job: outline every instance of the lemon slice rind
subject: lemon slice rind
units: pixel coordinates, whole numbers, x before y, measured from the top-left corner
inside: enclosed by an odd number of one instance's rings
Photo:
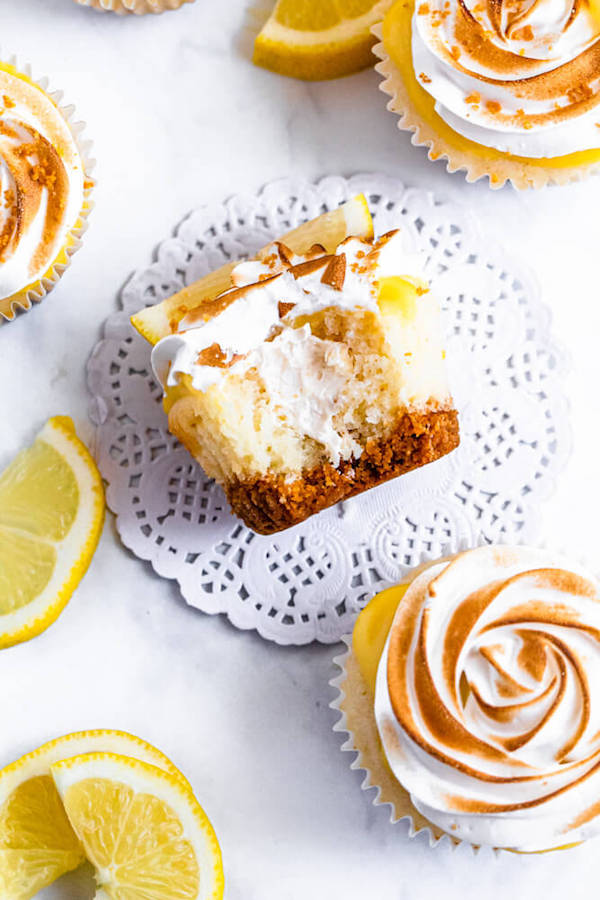
[[[108,752],[126,754],[167,772],[189,790],[189,785],[183,775],[163,753],[145,741],[126,732],[106,729],[77,732],[52,740],[0,770],[0,895],[3,900],[28,900],[63,874],[76,868],[85,861],[84,852],[64,813],[50,773],[51,765],[69,757],[91,752]],[[19,802],[19,794],[24,802],[35,800],[42,803],[47,800],[45,811],[53,821],[40,821],[40,809],[33,813],[35,817],[33,823],[27,819],[28,808],[20,809],[14,805]],[[19,837],[17,820],[21,821],[26,833]]]
[[[101,478],[93,459],[85,446],[76,435],[72,422],[68,417],[57,416],[50,419],[36,437],[36,441],[45,442],[61,455],[73,472],[78,488],[79,501],[76,515],[64,539],[55,543],[48,539],[33,534],[21,533],[23,541],[54,547],[56,554],[56,561],[51,576],[42,591],[30,602],[19,608],[0,613],[0,649],[33,638],[54,622],[67,603],[88,567],[99,540],[104,518],[104,496]],[[0,528],[14,540],[19,540],[19,533],[11,528],[10,524],[2,523],[0,516]]]
[[[179,779],[191,791],[190,785],[182,774],[166,755],[148,742],[127,732],[113,729],[94,729],[75,732],[48,741],[35,750],[24,755],[0,770],[0,808],[17,785],[23,782],[23,772],[30,778],[49,773],[50,766],[65,759],[95,752],[105,752],[137,758],[158,768],[162,768],[174,777]]]
[[[374,64],[375,60],[372,51],[375,40],[370,28],[382,21],[392,0],[374,0],[372,7],[362,14],[354,17],[346,17],[342,14],[338,23],[322,30],[303,30],[291,28],[278,21],[276,7],[255,40],[253,62],[257,65],[285,76],[306,80],[328,80],[353,74]]]
[[[160,802],[170,813],[174,813],[181,827],[181,838],[192,845],[199,871],[198,885],[193,900],[222,900],[224,889],[224,881],[221,852],[213,827],[188,785],[170,773],[137,759],[112,753],[88,753],[60,761],[51,766],[51,774],[72,826],[82,841],[87,858],[96,868],[98,887],[110,896],[115,892],[124,900],[129,896],[127,889],[131,890],[131,897],[139,897],[135,886],[130,879],[127,885],[118,884],[118,864],[98,868],[92,848],[84,833],[80,833],[81,815],[73,794],[83,785],[100,785],[106,782],[132,789],[135,795],[142,794]],[[88,804],[85,810],[84,831],[93,834],[95,842],[99,836],[98,828],[108,828],[110,813],[95,804],[92,810]],[[160,869],[153,871],[150,857],[145,855],[144,881],[160,879]],[[171,892],[154,896],[169,900],[191,895]],[[135,857],[127,859],[126,867],[131,870],[136,861]],[[128,836],[120,830],[118,843]],[[118,816],[118,809],[112,812]]]

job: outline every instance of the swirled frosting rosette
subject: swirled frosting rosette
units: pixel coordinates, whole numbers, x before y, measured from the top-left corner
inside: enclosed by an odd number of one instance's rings
[[[158,14],[168,10],[173,10],[178,9],[186,3],[194,2],[194,0],[74,0],[78,3],[83,6],[91,7],[100,11],[110,11],[121,15],[125,15],[131,13],[139,15],[150,13]]]
[[[398,815],[409,814],[417,826],[429,825],[436,836],[443,832],[458,841],[528,852],[568,846],[600,833],[600,592],[598,583],[585,569],[550,552],[522,547],[484,546],[429,566],[415,577],[390,613],[393,619],[380,656],[368,702],[371,708],[358,714],[352,700],[359,683],[346,666],[345,700],[338,705],[347,713],[355,750],[366,750],[372,782],[383,791],[383,801],[399,802]],[[365,647],[355,644],[362,672],[368,671]],[[367,726],[369,715],[380,742],[376,751]]]
[[[600,17],[587,0],[414,0],[397,0],[377,33],[383,40],[375,50],[383,61],[377,68],[387,77],[381,88],[393,97],[388,107],[401,115],[400,127],[416,132],[412,142],[429,146],[431,159],[446,157],[449,170],[466,169],[469,181],[487,174],[494,188],[510,179],[518,187],[539,186],[550,181],[562,182],[578,178],[600,166]]]
[[[20,72],[12,61],[0,64],[0,320],[13,318],[17,308],[29,309],[32,302],[40,300],[57,282],[80,244],[86,218],[91,206],[89,198],[93,185],[89,172],[90,164],[87,158],[87,146],[80,141],[81,125],[70,125],[73,109],[59,106],[62,95],[46,92],[46,82],[34,82],[27,70]]]

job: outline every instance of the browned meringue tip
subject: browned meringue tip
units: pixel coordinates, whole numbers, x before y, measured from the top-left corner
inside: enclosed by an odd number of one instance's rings
[[[8,297],[0,299],[0,324],[14,320],[18,313],[30,311],[34,303],[38,303],[55,287],[70,264],[72,257],[82,245],[82,238],[88,227],[88,218],[94,204],[91,198],[96,182],[92,175],[96,162],[92,155],[93,142],[83,136],[87,125],[83,120],[73,121],[77,110],[73,104],[63,104],[63,90],[49,90],[49,79],[45,76],[38,78],[34,77],[30,64],[20,65],[16,56],[12,55],[8,57],[2,57],[3,61],[31,80],[51,99],[67,125],[76,145],[82,164],[84,184],[83,200],[77,221],[66,236],[65,242],[58,255],[45,274],[32,285]]]
[[[194,0],[74,0],[80,5],[92,8],[98,11],[105,12],[113,12],[119,15],[126,15],[133,14],[137,15],[152,14],[159,14],[171,10],[176,10],[186,3],[194,2]]]
[[[377,41],[371,50],[379,60],[374,69],[383,77],[378,89],[390,97],[385,107],[400,118],[397,123],[399,129],[411,133],[412,146],[426,148],[429,160],[445,162],[447,171],[452,174],[458,172],[464,173],[466,181],[472,183],[487,178],[491,189],[496,191],[509,182],[516,190],[540,189],[549,185],[563,185],[583,180],[590,175],[600,173],[600,162],[586,165],[563,167],[538,166],[507,157],[506,159],[484,159],[452,147],[433,127],[420,116],[409,94],[402,75],[388,54],[383,41],[383,22],[373,26],[371,30]]]

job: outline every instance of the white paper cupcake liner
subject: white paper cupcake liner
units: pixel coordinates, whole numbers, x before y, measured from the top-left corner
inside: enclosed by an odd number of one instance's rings
[[[62,105],[63,91],[48,89],[49,81],[48,77],[34,78],[29,64],[21,65],[15,56],[2,57],[2,61],[12,66],[33,81],[53,101],[68,127],[77,147],[82,163],[84,179],[83,203],[77,221],[65,238],[65,243],[70,241],[70,246],[60,248],[59,257],[65,251],[67,261],[59,263],[54,262],[47,273],[34,284],[29,290],[20,292],[8,298],[0,299],[0,323],[13,320],[18,312],[30,310],[33,304],[41,301],[58,282],[70,264],[72,256],[82,245],[82,237],[88,226],[87,219],[94,205],[91,196],[96,183],[91,174],[96,162],[91,156],[92,142],[84,137],[85,121],[74,121],[75,113],[75,105]]]
[[[123,15],[134,14],[138,15],[151,14],[158,14],[166,11],[178,9],[186,3],[194,2],[194,0],[74,0],[80,5],[88,7],[105,12],[113,12],[119,15]]]
[[[361,674],[356,658],[352,650],[352,634],[342,638],[347,650],[334,658],[333,662],[341,672],[328,682],[336,692],[336,696],[329,704],[330,708],[338,712],[339,717],[333,726],[333,731],[345,735],[345,739],[340,748],[342,752],[353,753],[350,770],[360,770],[364,775],[361,785],[361,791],[373,791],[372,802],[374,806],[389,806],[390,824],[407,823],[407,836],[411,839],[422,834],[426,835],[430,846],[435,847],[444,841],[454,850],[461,844],[465,844],[476,854],[482,848],[465,841],[457,840],[427,820],[413,805],[410,796],[388,767],[380,742],[373,709],[373,697]],[[477,547],[490,545],[481,537],[475,544],[462,543],[456,548],[448,548],[440,555],[423,554],[419,563],[399,583],[411,582],[419,570],[443,559]],[[597,574],[598,567],[566,550],[552,547],[542,542],[535,545],[542,549],[549,550],[577,561],[591,572]],[[493,848],[495,854],[515,851]],[[517,544],[514,540],[509,542],[498,541],[494,544]],[[537,853],[552,852],[563,848],[551,848]]]

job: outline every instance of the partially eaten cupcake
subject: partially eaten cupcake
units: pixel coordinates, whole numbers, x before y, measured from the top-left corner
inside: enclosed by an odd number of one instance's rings
[[[318,243],[300,254],[281,241],[268,245],[255,260],[240,263],[230,269],[228,289],[190,309],[177,323],[177,331],[157,342],[152,354],[153,367],[164,388],[169,428],[225,491],[234,511],[253,530],[265,534],[281,531],[336,503],[451,452],[459,443],[458,420],[446,380],[439,307],[421,274],[419,259],[406,251],[402,234],[396,230],[379,238],[347,236],[331,253]]]

